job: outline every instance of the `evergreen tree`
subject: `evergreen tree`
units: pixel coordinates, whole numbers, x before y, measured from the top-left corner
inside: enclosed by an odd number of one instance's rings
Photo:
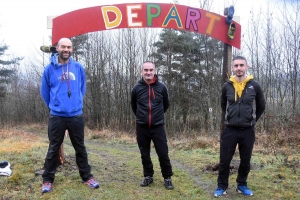
[[[150,55],[154,58],[157,68],[157,72],[166,84],[169,89],[172,103],[166,119],[168,124],[177,131],[185,131],[188,129],[201,129],[211,127],[209,121],[210,117],[208,111],[210,107],[214,107],[216,111],[219,105],[218,100],[221,82],[222,50],[222,43],[216,40],[206,36],[191,32],[183,31],[178,31],[170,29],[165,29],[160,33],[159,41],[153,44],[157,48],[157,52]]]
[[[10,68],[10,66],[14,64],[18,64],[19,61],[23,59],[21,58],[15,58],[8,60],[2,59],[5,55],[5,51],[8,50],[8,46],[4,44],[3,44],[1,45],[0,46],[0,98],[4,98],[6,94],[7,89],[7,83],[8,85],[11,81],[11,79],[15,73],[15,69]]]

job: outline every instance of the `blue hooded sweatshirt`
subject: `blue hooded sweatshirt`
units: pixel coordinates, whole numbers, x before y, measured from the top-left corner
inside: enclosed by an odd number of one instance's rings
[[[83,102],[83,98],[85,94],[86,90],[86,79],[84,70],[83,66],[79,63],[75,61],[70,56],[68,64],[62,64],[58,63],[58,54],[54,54],[50,59],[51,63],[47,65],[43,73],[42,78],[42,82],[40,90],[41,95],[44,101],[50,110],[50,114],[57,116],[70,117],[82,114]]]

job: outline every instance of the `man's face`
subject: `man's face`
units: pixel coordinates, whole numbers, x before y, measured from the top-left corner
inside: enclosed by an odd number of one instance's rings
[[[142,69],[142,73],[143,79],[147,82],[152,81],[154,77],[155,71],[154,65],[151,63],[150,62],[146,62],[145,64],[144,62]]]
[[[248,68],[248,66],[245,60],[237,59],[238,60],[234,60],[233,63],[232,70],[235,76],[238,77],[242,77],[246,76],[246,72]]]
[[[66,39],[67,40],[64,40],[60,41],[58,45],[57,50],[59,54],[60,59],[64,60],[65,61],[69,59],[71,55],[73,48],[72,50],[72,45],[71,41]]]

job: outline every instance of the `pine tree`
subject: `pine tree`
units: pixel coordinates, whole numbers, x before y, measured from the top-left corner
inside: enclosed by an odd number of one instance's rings
[[[7,84],[9,84],[11,82],[12,78],[15,73],[15,70],[11,68],[11,64],[12,65],[18,64],[19,61],[23,59],[21,58],[15,58],[7,60],[3,59],[2,58],[6,55],[5,52],[6,51],[8,50],[8,46],[5,44],[1,44],[0,47],[0,98],[4,98],[6,94],[7,90]]]
[[[165,82],[169,90],[172,103],[170,109],[170,116],[167,115],[166,119],[168,124],[177,131],[179,129],[183,130],[187,127],[197,129],[208,128],[208,126],[203,124],[209,120],[208,108],[212,107],[215,111],[218,107],[218,103],[221,75],[222,49],[222,43],[205,35],[200,35],[196,33],[184,31],[180,31],[169,29],[163,29],[159,37],[159,41],[153,44],[158,50],[150,56],[154,59],[159,77]]]

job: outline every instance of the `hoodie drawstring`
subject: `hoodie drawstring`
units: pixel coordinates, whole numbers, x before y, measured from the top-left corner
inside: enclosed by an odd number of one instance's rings
[[[64,65],[62,65],[62,75],[61,79],[62,81],[66,80],[68,87],[68,96],[70,99],[71,95],[70,85],[69,76],[69,63],[65,66],[67,66],[67,72],[65,73],[64,69]]]

